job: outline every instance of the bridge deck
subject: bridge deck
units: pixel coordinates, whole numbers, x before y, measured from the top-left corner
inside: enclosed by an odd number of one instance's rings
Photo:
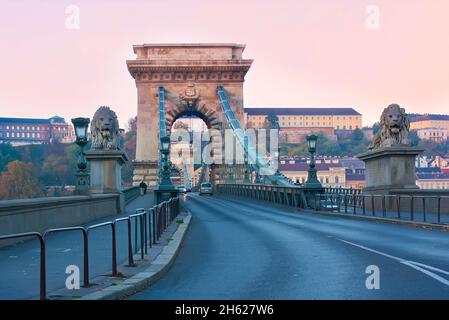
[[[435,230],[417,229],[405,226],[302,213],[292,208],[271,206],[267,204],[240,198],[208,197],[191,194],[184,205],[193,213],[192,222],[183,247],[171,271],[155,285],[136,295],[132,299],[413,299],[420,298],[449,299],[449,257],[447,250],[449,243],[449,234]],[[365,285],[368,275],[364,272],[370,264],[380,267],[380,290],[368,290]]]

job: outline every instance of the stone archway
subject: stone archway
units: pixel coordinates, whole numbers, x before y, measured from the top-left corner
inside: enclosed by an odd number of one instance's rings
[[[170,110],[170,114],[167,114],[166,121],[167,133],[172,136],[172,141],[176,141],[176,134],[171,130],[178,119],[187,116],[192,116],[201,119],[206,125],[208,130],[209,138],[208,142],[211,153],[211,156],[214,161],[222,156],[223,150],[221,149],[222,145],[222,125],[219,119],[219,115],[211,109],[204,106],[199,109],[179,107]],[[210,166],[210,174],[209,179],[214,184],[218,182],[222,169],[221,165],[214,164]],[[201,141],[196,141],[192,143],[197,147],[201,148]],[[201,165],[201,163],[196,163],[193,165]],[[216,137],[218,133],[220,137]]]
[[[246,74],[252,64],[252,60],[241,58],[245,45],[231,44],[146,44],[133,46],[136,59],[127,61],[128,70],[135,80],[137,91],[138,107],[136,160],[134,162],[134,184],[138,184],[143,178],[149,186],[153,186],[157,183],[159,131],[158,102],[158,89],[162,86],[165,90],[165,106],[167,131],[170,132],[172,124],[180,114],[191,113],[204,117],[211,128],[222,130],[227,127],[226,118],[221,109],[216,92],[217,85],[222,85],[228,94],[231,107],[239,122],[244,126],[243,99],[243,83]],[[215,179],[218,179],[221,166],[215,166]]]

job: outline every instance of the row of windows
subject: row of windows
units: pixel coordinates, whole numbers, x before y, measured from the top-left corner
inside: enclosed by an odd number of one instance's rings
[[[25,126],[11,125],[7,125],[5,126],[6,130],[18,130],[37,131],[48,130],[48,127],[34,126]],[[0,129],[2,129],[2,126],[0,126]]]
[[[449,187],[449,181],[435,182],[423,182],[419,181],[418,184],[422,189],[448,189]]]
[[[332,116],[284,116],[280,115],[282,116],[278,116],[279,120],[328,120],[332,120]],[[349,116],[345,116],[339,117],[341,116],[336,116],[335,119],[338,120],[356,120],[357,118],[358,117]],[[250,118],[257,120],[263,120],[267,117],[265,116],[250,116]]]
[[[3,135],[7,138],[36,138],[40,139],[42,136],[42,138],[45,136],[38,133],[19,133],[11,132],[13,133],[7,132],[4,134],[0,132],[0,137],[3,137]]]
[[[281,127],[311,127],[332,127],[332,123],[330,121],[329,123],[323,122],[299,122],[301,123],[295,122],[281,122],[279,123]],[[360,127],[358,125],[352,126],[354,125],[348,125],[350,126],[344,125],[337,125],[334,127],[338,130],[352,130],[357,129]],[[260,122],[255,122],[254,125],[256,127],[262,127],[264,123]]]
[[[28,126],[6,125],[5,128],[6,130],[10,130],[35,131],[45,131],[49,130],[49,127],[35,126]],[[53,127],[53,130],[62,131],[66,131],[68,130],[67,127]],[[0,130],[3,129],[3,126],[0,126]]]
[[[445,132],[429,132],[429,136],[443,136],[443,137],[445,136]],[[427,132],[423,132],[423,135],[426,136],[427,136]]]

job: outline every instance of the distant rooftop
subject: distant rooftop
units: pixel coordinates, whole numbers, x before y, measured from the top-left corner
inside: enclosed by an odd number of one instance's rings
[[[361,116],[361,114],[352,108],[244,108],[244,112],[245,112],[249,115],[350,115]]]
[[[62,118],[58,116],[55,116],[48,119],[32,118],[10,118],[4,117],[0,118],[0,123],[8,124],[10,123],[31,124],[48,124],[53,122],[54,123],[63,123],[65,122],[64,118]]]
[[[409,118],[411,122],[423,121],[428,120],[444,120],[449,121],[449,115],[441,114],[409,114]]]
[[[417,173],[416,175],[419,180],[449,180],[449,173]]]

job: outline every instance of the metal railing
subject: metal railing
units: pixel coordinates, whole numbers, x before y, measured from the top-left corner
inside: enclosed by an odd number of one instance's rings
[[[349,214],[367,216],[419,222],[425,222],[437,224],[449,224],[449,196],[443,196],[400,195],[366,195],[358,193],[348,194],[325,193],[315,195],[315,211],[330,211]]]
[[[43,300],[47,299],[47,291],[46,286],[47,282],[46,271],[46,258],[47,254],[46,250],[48,234],[78,231],[82,232],[83,238],[83,287],[89,287],[89,235],[92,230],[109,226],[111,227],[112,245],[112,276],[119,276],[117,261],[117,224],[123,221],[127,221],[127,230],[128,266],[135,266],[133,256],[139,249],[136,241],[133,252],[132,237],[132,220],[136,219],[135,227],[137,228],[137,222],[139,222],[140,232],[140,243],[141,259],[144,259],[144,253],[148,253],[148,246],[151,248],[161,237],[163,233],[180,212],[180,199],[176,197],[163,202],[147,210],[143,209],[137,209],[135,214],[87,227],[77,226],[73,227],[52,229],[47,230],[42,234],[38,232],[30,232],[0,236],[0,241],[4,240],[22,238],[38,238],[40,245],[40,299]],[[135,235],[137,240],[137,230],[136,228]]]
[[[218,193],[228,194],[235,196],[246,197],[252,199],[264,201],[301,208],[307,207],[307,202],[304,190],[299,187],[292,187],[271,185],[249,184],[217,184],[216,188]]]
[[[350,187],[351,188],[345,187],[325,187],[325,193],[328,194],[349,194],[351,195],[356,194],[360,194],[362,193],[362,189],[358,188],[354,188]]]

